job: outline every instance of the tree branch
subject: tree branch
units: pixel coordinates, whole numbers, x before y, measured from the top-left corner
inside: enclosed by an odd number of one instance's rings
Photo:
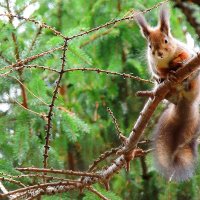
[[[68,44],[67,40],[64,40],[63,50],[63,54],[61,58],[62,62],[61,67],[61,71],[60,69],[58,80],[57,78],[55,89],[54,89],[52,98],[51,103],[49,106],[49,111],[47,117],[46,133],[45,140],[44,151],[43,158],[44,156],[43,164],[44,168],[47,168],[47,163],[48,153],[50,146],[49,147],[50,139],[50,131],[52,127],[52,120],[54,104],[55,100],[56,100],[59,87],[60,83],[64,73],[65,62],[66,58],[66,53],[68,45]]]

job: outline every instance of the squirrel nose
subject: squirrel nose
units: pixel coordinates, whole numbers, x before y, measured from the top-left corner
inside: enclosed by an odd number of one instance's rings
[[[158,54],[159,57],[162,57],[163,55],[163,53],[159,51]]]

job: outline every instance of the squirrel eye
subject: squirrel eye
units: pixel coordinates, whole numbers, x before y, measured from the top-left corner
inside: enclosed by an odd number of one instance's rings
[[[151,45],[149,45],[150,50],[151,49]]]
[[[165,39],[165,43],[168,43],[168,41],[169,40]]]

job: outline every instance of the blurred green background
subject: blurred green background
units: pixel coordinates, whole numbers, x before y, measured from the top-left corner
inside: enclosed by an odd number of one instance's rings
[[[128,136],[146,100],[135,96],[136,91],[151,89],[153,84],[140,82],[125,78],[100,73],[76,71],[64,74],[58,96],[55,105],[51,141],[50,155],[48,160],[49,166],[59,169],[86,170],[91,163],[103,152],[120,145],[112,120],[107,111],[107,107],[111,108],[117,120],[124,135]],[[29,90],[49,104],[52,96],[58,74],[47,70],[25,68],[22,73],[12,72],[9,77],[0,77],[0,172],[13,175],[19,174],[14,167],[43,167],[43,150],[46,122],[39,116],[27,111],[18,105],[15,101],[22,102],[21,88],[19,82],[15,78],[19,79]],[[128,73],[146,79],[151,79],[146,60],[146,41],[141,35],[137,24],[132,20],[122,22],[73,40],[69,44],[69,49],[67,53],[67,60],[66,69],[79,67],[98,68],[123,73]],[[36,1],[14,0],[9,5],[12,12],[44,22],[60,31],[65,35],[70,36],[103,24],[111,20],[125,16],[131,10],[143,10],[152,6],[159,2],[155,0],[59,0],[52,1],[44,0]],[[94,187],[111,199],[136,200],[156,199],[163,200],[179,200],[200,199],[200,175],[198,166],[194,177],[190,181],[178,184],[168,182],[155,171],[151,153],[144,158],[138,158],[131,162],[131,169],[128,174],[124,169],[111,179],[111,192],[106,192],[100,184]],[[48,29],[39,29],[39,25],[14,18],[12,25],[6,18],[0,17],[0,68],[16,62],[16,51],[12,35],[16,34],[20,60],[64,44],[63,40],[55,35]],[[187,21],[182,11],[174,6],[175,2],[169,2],[171,13],[171,27],[173,35],[184,42],[194,43],[197,50],[200,43],[194,29]],[[62,51],[57,51],[42,57],[30,63],[49,67],[60,70]],[[48,113],[48,107],[26,89],[28,108],[39,113]],[[66,194],[41,197],[46,200],[53,199],[99,199],[88,191],[81,195],[71,192]],[[146,129],[142,139],[151,139],[154,127],[165,105],[160,105]],[[151,25],[156,25],[159,9],[154,9],[145,15]],[[193,14],[200,23],[200,8],[197,4],[187,3],[194,10]],[[0,4],[0,13],[5,12],[8,8],[7,0],[2,0]],[[10,190],[17,189],[15,185],[8,183],[4,185]],[[28,178],[23,180],[28,184],[35,183]],[[148,145],[139,146],[146,150],[152,146]],[[34,37],[36,41],[33,46]],[[108,158],[107,164],[111,162]],[[105,161],[102,166],[106,165]]]

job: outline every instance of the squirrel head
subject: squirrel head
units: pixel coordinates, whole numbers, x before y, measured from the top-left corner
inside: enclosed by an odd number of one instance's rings
[[[167,6],[163,5],[160,10],[159,17],[159,22],[157,26],[155,27],[151,27],[146,21],[143,15],[142,14],[138,14],[134,17],[137,23],[140,27],[142,35],[147,39],[148,43],[148,51],[153,58],[158,60],[160,59],[164,59],[169,56],[173,55],[176,49],[176,43],[173,38],[170,31],[169,14],[169,10]]]

